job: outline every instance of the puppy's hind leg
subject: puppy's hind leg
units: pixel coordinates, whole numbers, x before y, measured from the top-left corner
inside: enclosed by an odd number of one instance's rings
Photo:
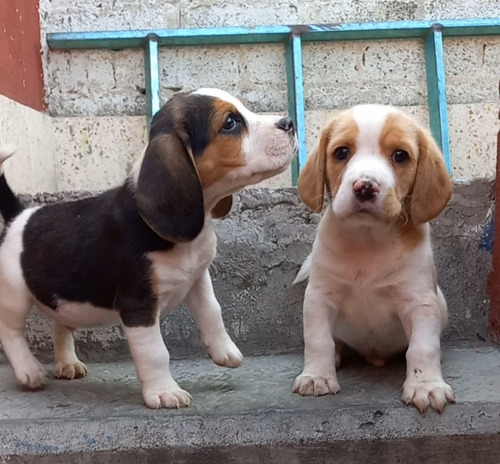
[[[82,378],[86,376],[87,372],[87,367],[78,358],[76,354],[73,335],[74,329],[65,326],[57,322],[54,322],[53,330],[54,350],[55,357],[54,376],[59,379],[67,379],[72,380],[76,378]]]
[[[27,316],[32,306],[32,302],[28,293],[20,294],[16,292],[9,291],[9,285],[5,285],[0,276],[0,339],[3,346],[3,350],[13,369],[16,377],[21,386],[31,389],[38,389],[43,387],[46,382],[47,375],[45,370],[31,353],[25,337],[25,325]]]

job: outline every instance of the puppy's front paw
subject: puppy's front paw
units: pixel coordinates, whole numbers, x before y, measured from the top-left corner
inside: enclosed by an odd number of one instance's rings
[[[227,336],[227,339],[207,345],[206,348],[209,355],[215,364],[222,367],[235,368],[240,367],[243,361],[243,356],[242,354],[234,342]]]
[[[328,376],[324,377],[319,375],[301,374],[295,380],[293,387],[293,392],[305,396],[321,396],[331,394],[336,395],[340,390],[340,386],[337,380],[336,376]]]
[[[44,387],[47,381],[48,376],[46,371],[38,362],[34,360],[30,365],[24,366],[21,368],[15,368],[15,374],[18,381],[21,387],[24,388],[33,390],[40,389]]]
[[[151,409],[168,408],[172,408],[177,409],[190,406],[192,398],[188,392],[182,389],[175,383],[174,384],[161,387],[147,387],[143,386],[142,391],[145,404]]]
[[[76,378],[82,378],[86,376],[88,371],[87,366],[79,361],[74,363],[67,364],[58,360],[55,365],[54,370],[54,376],[58,379],[65,379],[72,380]]]
[[[412,404],[422,413],[430,406],[440,413],[442,412],[447,403],[455,403],[455,397],[452,389],[443,379],[424,381],[419,381],[412,379],[407,379],[403,385],[402,401],[407,405]]]

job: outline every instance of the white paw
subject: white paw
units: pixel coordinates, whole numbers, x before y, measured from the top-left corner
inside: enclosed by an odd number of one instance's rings
[[[33,359],[33,362],[28,366],[24,366],[20,368],[16,367],[14,370],[16,377],[21,387],[34,390],[43,388],[47,381],[47,375],[46,371],[37,361]]]
[[[55,363],[54,372],[54,376],[58,379],[67,379],[72,380],[76,378],[82,378],[86,376],[88,371],[87,366],[79,361],[72,363],[64,363],[60,361]]]
[[[152,409],[167,408],[172,408],[176,409],[189,406],[191,403],[192,397],[187,391],[183,390],[174,382],[170,386],[160,387],[147,387],[143,386],[142,391],[144,401],[147,406]]]
[[[305,396],[321,396],[331,394],[336,395],[340,390],[340,386],[337,380],[336,376],[328,376],[326,377],[318,375],[300,374],[295,380],[293,387],[293,392]]]
[[[235,368],[240,367],[243,361],[243,356],[242,354],[234,342],[228,337],[225,340],[216,342],[206,346],[207,351],[214,363],[222,367]]]
[[[452,388],[446,383],[442,379],[425,381],[419,381],[412,379],[407,379],[403,385],[402,401],[407,405],[412,404],[422,413],[430,406],[440,413],[442,412],[447,403],[455,403],[455,397]]]

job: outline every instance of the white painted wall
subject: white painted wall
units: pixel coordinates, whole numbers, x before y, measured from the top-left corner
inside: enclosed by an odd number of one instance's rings
[[[5,169],[9,182],[17,193],[53,192],[58,190],[56,168],[54,157],[57,151],[53,131],[52,118],[47,114],[42,113],[20,104],[0,94],[0,144],[7,143],[15,143],[19,147],[14,157],[5,162]]]
[[[94,190],[109,187],[120,181],[146,141],[144,114],[145,109],[143,61],[142,52],[137,50],[52,52],[43,45],[47,99],[54,127],[56,188],[60,190]],[[238,2],[209,0],[41,0],[40,12],[43,32],[108,30],[154,28],[245,26],[285,24],[500,17],[500,2],[496,0],[341,0],[331,1],[309,0],[257,0]],[[304,49],[304,69],[308,148],[312,148],[318,138],[320,129],[335,110],[359,103],[377,102],[406,107],[427,123],[425,71],[422,41],[401,40],[392,42],[370,41],[305,44]],[[445,46],[453,172],[456,179],[493,177],[495,164],[500,56],[500,36],[462,39],[446,39]],[[161,49],[161,83],[163,100],[179,90],[189,90],[202,86],[219,86],[244,99],[254,110],[261,112],[285,112],[287,107],[284,50],[282,45],[203,47]],[[291,178],[287,175],[273,181],[273,185],[288,185]]]

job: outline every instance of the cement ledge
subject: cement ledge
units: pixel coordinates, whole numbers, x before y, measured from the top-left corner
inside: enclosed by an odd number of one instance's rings
[[[78,462],[138,462],[162,462],[169,457],[177,463],[286,462],[325,462],[332,453],[347,460],[337,462],[362,462],[377,453],[377,462],[425,462],[424,457],[434,457],[432,462],[500,462],[500,348],[485,346],[480,348],[456,348],[443,350],[443,374],[456,391],[458,403],[447,407],[441,416],[430,410],[421,416],[415,409],[404,406],[399,399],[401,385],[404,379],[404,361],[399,359],[382,369],[372,368],[352,357],[338,373],[342,391],[336,397],[302,398],[291,393],[291,383],[303,364],[301,355],[285,355],[248,358],[242,368],[235,370],[219,369],[207,360],[186,360],[173,362],[173,372],[181,386],[193,394],[194,404],[188,409],[151,411],[143,406],[132,363],[102,364],[90,365],[88,378],[71,382],[52,380],[42,392],[24,392],[16,389],[12,372],[6,363],[0,363],[0,457],[8,462],[67,463],[72,456],[78,456]]]

